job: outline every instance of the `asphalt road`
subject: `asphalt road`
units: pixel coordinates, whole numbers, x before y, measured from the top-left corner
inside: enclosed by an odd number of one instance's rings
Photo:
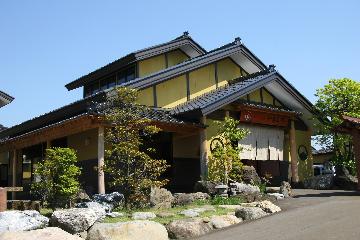
[[[334,239],[341,240],[360,240],[360,193],[347,191],[331,190],[327,191],[307,190],[296,190],[296,196],[291,199],[280,201],[277,203],[283,210],[282,212],[253,221],[233,226],[222,230],[216,231],[196,239],[209,240],[269,240],[330,240]]]

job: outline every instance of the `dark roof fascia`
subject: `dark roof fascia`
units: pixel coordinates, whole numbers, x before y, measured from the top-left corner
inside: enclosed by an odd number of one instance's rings
[[[246,45],[242,44],[242,49],[245,56],[255,65],[260,69],[265,70],[263,69],[267,69],[267,67],[255,54],[246,47]]]
[[[144,77],[135,79],[127,83],[123,84],[123,86],[141,89],[147,88],[148,87],[178,76],[207,65],[242,51],[242,45],[233,45],[226,48],[203,55],[189,60],[182,63]]]
[[[72,90],[97,79],[114,72],[135,62],[141,60],[167,52],[188,44],[192,46],[199,54],[205,54],[206,50],[203,48],[189,36],[183,36],[174,40],[161,44],[144,49],[131,53],[119,59],[81,77],[76,80],[65,85],[68,90]]]
[[[94,101],[99,101],[105,98],[105,92],[102,92],[87,98],[82,99],[52,111],[19,124],[4,130],[0,132],[0,139],[7,137],[11,137],[16,135],[20,135],[46,126],[75,116],[80,114],[87,113],[88,104]]]
[[[279,79],[277,82],[285,89],[295,98],[306,107],[307,110],[313,114],[317,114],[317,112],[313,104],[303,95],[289,82],[279,73],[278,72],[279,78]]]
[[[207,115],[215,111],[220,108],[229,104],[235,101],[241,97],[244,96],[257,89],[264,86],[270,82],[274,81],[274,80],[278,79],[278,77],[277,72],[273,72],[273,73],[257,82],[246,87],[230,95],[226,96],[222,99],[218,101],[211,103],[203,108],[201,110],[203,114],[203,115]]]

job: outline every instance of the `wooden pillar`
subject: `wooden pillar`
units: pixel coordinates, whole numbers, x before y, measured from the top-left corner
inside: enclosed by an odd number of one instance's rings
[[[296,141],[295,124],[294,120],[291,120],[291,125],[289,133],[290,143],[290,149],[291,163],[292,183],[297,183],[299,182],[298,171],[298,167],[297,148]]]
[[[360,179],[360,130],[355,129],[351,130],[353,131],[352,135],[353,141],[353,146],[355,159],[356,163],[357,173],[357,178]],[[358,181],[357,190],[360,191],[360,181]]]
[[[207,147],[206,132],[206,128],[202,128],[204,129],[201,129],[199,135],[200,133],[200,168],[202,180],[204,180],[207,178],[208,174],[208,162]],[[206,125],[206,116],[202,116],[200,120],[200,123],[204,125]]]
[[[12,164],[12,187],[16,187],[17,183],[17,151],[16,149],[12,151],[12,160],[11,158]],[[15,200],[16,198],[16,193],[14,190],[12,193],[12,200]]]
[[[104,145],[104,127],[100,126],[98,129],[98,193],[103,194],[105,193],[105,181],[103,168],[104,166],[104,150],[105,152]]]
[[[51,142],[52,141],[48,140],[46,142],[46,149],[52,148],[51,147]]]

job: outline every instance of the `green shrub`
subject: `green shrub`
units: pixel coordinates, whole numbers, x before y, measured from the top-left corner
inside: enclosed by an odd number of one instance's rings
[[[39,163],[34,173],[35,175],[35,179],[31,186],[31,194],[36,198],[41,199],[43,203],[45,202],[52,208],[70,206],[73,199],[79,190],[80,185],[78,179],[81,172],[79,167],[76,166],[77,159],[75,151],[69,148],[54,148],[50,149],[46,149],[46,156],[44,161]]]

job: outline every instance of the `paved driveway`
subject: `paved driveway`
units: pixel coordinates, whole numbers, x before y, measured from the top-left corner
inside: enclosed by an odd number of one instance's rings
[[[283,210],[282,212],[254,221],[234,226],[209,234],[197,239],[216,240],[233,240],[237,239],[242,240],[310,240],[336,239],[341,240],[360,240],[360,193],[348,191],[330,190],[323,191],[313,190],[295,190],[296,196],[291,199],[280,201],[277,203]]]

